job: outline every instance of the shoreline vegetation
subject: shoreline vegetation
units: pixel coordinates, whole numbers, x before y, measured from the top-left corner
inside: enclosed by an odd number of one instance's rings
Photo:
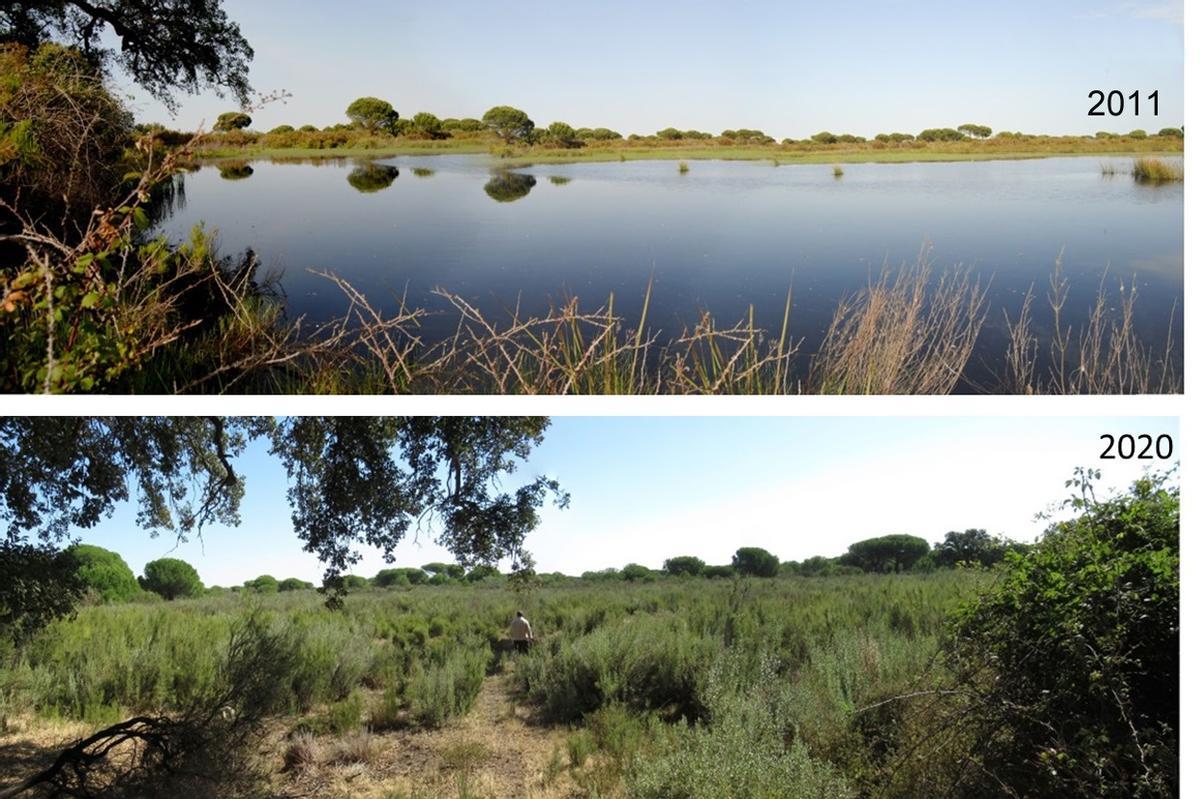
[[[1153,134],[1139,128],[1128,132],[1097,131],[1094,135],[1049,136],[1010,131],[993,132],[989,126],[967,123],[954,128],[928,128],[916,133],[882,132],[870,139],[856,134],[821,131],[804,138],[777,138],[754,128],[727,129],[718,133],[669,127],[651,133],[626,135],[605,127],[579,128],[558,120],[540,128],[523,110],[507,106],[492,107],[478,119],[440,118],[425,111],[403,119],[390,103],[376,97],[361,97],[346,108],[347,122],[323,127],[280,125],[266,131],[252,130],[253,118],[242,112],[222,113],[212,130],[196,137],[149,124],[141,129],[167,146],[189,142],[197,160],[342,157],[379,158],[406,155],[464,154],[490,155],[499,161],[515,160],[541,164],[638,160],[768,160],[775,164],[990,160],[1030,158],[1071,155],[1124,156],[1164,156],[1183,152],[1183,129],[1166,127]]]
[[[1057,157],[1156,158],[1183,156],[1183,147],[1148,139],[1145,148],[1136,147],[1136,140],[1110,142],[1079,137],[1048,137],[1051,142],[1032,141],[1026,147],[1015,143],[1001,147],[981,146],[979,142],[920,148],[871,149],[857,146],[801,149],[780,145],[627,144],[622,146],[597,145],[579,149],[565,149],[537,146],[510,149],[485,140],[463,139],[446,142],[406,141],[365,146],[353,144],[337,148],[277,147],[249,144],[229,146],[214,141],[196,148],[193,157],[200,164],[228,161],[274,160],[377,159],[405,156],[488,155],[499,165],[515,168],[522,165],[563,164],[659,160],[666,161],[695,160],[766,161],[776,166],[814,164],[959,162],[964,161],[1021,160]]]

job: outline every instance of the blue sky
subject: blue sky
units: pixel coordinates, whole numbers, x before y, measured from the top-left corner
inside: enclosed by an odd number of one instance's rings
[[[257,91],[288,90],[292,99],[254,113],[257,130],[285,124],[344,122],[344,108],[357,96],[372,95],[390,100],[404,117],[425,110],[443,117],[477,117],[494,104],[511,104],[526,110],[539,125],[560,119],[578,127],[606,126],[623,132],[649,133],[668,125],[718,132],[724,128],[755,127],[777,137],[803,138],[823,129],[866,135],[975,122],[1006,130],[1057,134],[1177,126],[1183,122],[1183,0],[1070,0],[1050,3],[878,2],[838,3],[694,1],[570,3],[527,0],[520,2],[393,3],[380,0],[225,0],[225,6],[257,52],[250,75]],[[1103,119],[1086,116],[1091,89],[1160,91],[1160,115]],[[140,91],[131,89],[140,118],[192,129],[232,106],[213,96],[187,98],[175,120]]]
[[[558,478],[573,496],[570,509],[545,511],[542,525],[527,541],[540,570],[570,573],[638,562],[657,568],[669,556],[694,553],[711,563],[727,563],[738,546],[764,546],[784,559],[839,555],[853,541],[888,533],[911,533],[937,543],[948,530],[982,527],[1021,540],[1032,540],[1045,526],[1033,516],[1065,496],[1063,485],[1076,466],[1102,467],[1105,487],[1124,487],[1141,472],[1141,464],[1098,460],[1102,433],[1179,433],[1175,419],[1152,418],[696,417],[558,417],[517,480],[541,472]],[[283,469],[256,445],[237,464],[247,483],[240,528],[207,528],[203,540],[179,545],[170,537],[151,538],[135,526],[133,507],[124,506],[95,529],[80,532],[81,540],[117,550],[138,574],[147,561],[170,554],[195,564],[206,584],[232,585],[264,573],[318,581],[322,570],[316,558],[303,552],[291,526]],[[397,550],[398,564],[413,566],[452,559],[425,534]],[[374,551],[353,571],[370,576],[386,564]]]

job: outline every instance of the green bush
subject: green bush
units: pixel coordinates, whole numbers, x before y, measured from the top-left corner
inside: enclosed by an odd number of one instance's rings
[[[764,549],[756,547],[743,547],[738,549],[733,558],[732,567],[740,574],[749,576],[766,577],[773,577],[777,575],[779,570],[779,558]]]
[[[382,132],[391,130],[398,120],[398,114],[389,102],[373,97],[361,97],[352,102],[346,109],[346,113],[354,126],[368,130]]]
[[[244,581],[244,587],[256,593],[277,593],[280,589],[280,584],[272,575],[261,575],[251,580]]]
[[[377,587],[396,587],[405,586],[410,584],[409,578],[406,570],[401,568],[388,568],[379,571],[371,582]]]
[[[203,592],[203,585],[196,570],[189,564],[182,560],[173,558],[162,558],[147,563],[144,568],[144,576],[138,580],[144,590],[153,592],[168,600],[197,596]]]
[[[1157,135],[1160,136],[1174,138],[1184,138],[1184,133],[1183,129],[1172,127],[1161,128]]]
[[[68,548],[68,552],[78,564],[77,574],[86,589],[92,592],[105,602],[121,602],[133,599],[142,592],[133,572],[119,554],[93,545],[79,544]]]
[[[1134,129],[1127,134],[1128,138],[1135,139],[1145,139],[1148,135],[1146,131],[1142,129]]]
[[[298,578],[290,577],[279,582],[278,587],[278,591],[283,592],[305,590],[310,590],[314,588],[313,584],[307,581],[302,580]]]
[[[1010,555],[1002,584],[964,611],[955,628],[953,650],[961,677],[974,697],[969,709],[954,720],[969,723],[976,735],[970,757],[979,767],[968,771],[977,791],[991,791],[998,781],[1020,795],[1084,795],[1094,797],[1178,796],[1180,545],[1179,541],[1179,490],[1164,476],[1141,478],[1127,493],[1099,502],[1091,494],[1089,473],[1079,474],[1080,494],[1071,503],[1081,513],[1074,519],[1054,525],[1028,555]]]
[[[719,657],[706,677],[705,704],[710,707],[711,721],[706,725],[691,725],[681,720],[668,742],[634,759],[629,781],[629,794],[637,799],[777,799],[783,797],[826,799],[857,796],[851,785],[836,773],[832,765],[812,757],[803,743],[788,741],[781,731],[789,729],[792,721],[787,714],[792,698],[770,663],[763,663],[759,674],[751,681],[742,681],[740,669],[726,670],[737,656]]]
[[[575,721],[609,703],[618,702],[637,710],[669,710],[694,718],[699,712],[699,681],[703,666],[715,653],[718,644],[714,639],[696,634],[683,620],[671,617],[643,616],[632,618],[618,627],[605,626],[552,650],[542,647],[518,660],[516,672],[519,679],[551,718],[562,721]]]
[[[450,719],[464,714],[469,711],[481,689],[489,656],[486,648],[477,644],[457,646],[441,659],[426,665],[418,667],[409,680],[405,692],[406,702],[415,719],[426,726],[438,727],[443,725]]]
[[[411,117],[405,134],[427,139],[440,139],[445,137],[441,121],[433,114],[426,112],[420,112]]]
[[[214,130],[226,132],[245,129],[249,127],[252,121],[250,116],[242,112],[226,112],[219,115],[214,126]]]
[[[688,575],[697,576],[702,574],[706,565],[700,558],[693,556],[678,556],[665,560],[663,566],[663,571],[671,576]]]

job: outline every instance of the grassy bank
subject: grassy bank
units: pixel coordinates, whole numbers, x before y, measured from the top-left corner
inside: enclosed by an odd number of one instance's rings
[[[546,164],[643,160],[756,160],[790,164],[930,162],[951,161],[1006,160],[1068,156],[1128,157],[1182,155],[1182,140],[1159,137],[1144,139],[1094,139],[1083,137],[1038,137],[1027,140],[1009,139],[915,144],[924,146],[819,145],[666,143],[629,142],[593,144],[576,148],[504,146],[491,139],[454,139],[442,141],[380,140],[369,146],[351,144],[329,149],[260,146],[256,144],[231,147],[213,143],[197,150],[196,156],[200,161],[215,160],[365,158],[452,154],[490,154],[498,161]]]

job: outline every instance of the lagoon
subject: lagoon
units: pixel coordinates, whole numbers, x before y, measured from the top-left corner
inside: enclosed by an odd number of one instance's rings
[[[982,385],[1000,368],[1007,339],[1002,312],[1016,313],[1027,290],[1034,286],[1034,329],[1044,336],[1050,323],[1045,294],[1057,257],[1072,285],[1062,321],[1079,328],[1104,278],[1114,299],[1137,282],[1137,328],[1144,341],[1161,352],[1174,311],[1175,355],[1181,365],[1183,278],[1183,184],[1138,184],[1128,173],[1129,159],[1111,159],[1119,174],[1105,175],[1096,157],[933,163],[847,164],[836,178],[830,165],[780,165],[751,161],[691,161],[684,173],[676,160],[514,166],[500,172],[490,156],[449,155],[391,158],[368,162],[349,159],[204,167],[184,177],[184,190],[159,229],[176,240],[201,221],[216,234],[223,254],[254,249],[266,270],[276,272],[290,313],[318,322],[345,311],[341,291],[309,270],[334,271],[387,311],[401,295],[433,312],[421,325],[427,340],[452,334],[456,318],[431,291],[440,288],[461,295],[495,317],[519,306],[522,314],[539,313],[566,296],[579,296],[584,309],[599,308],[614,294],[616,309],[636,323],[648,283],[654,282],[649,322],[666,336],[677,336],[706,309],[724,326],[736,324],[753,304],[756,324],[777,331],[790,285],[794,297],[788,330],[807,353],[817,348],[839,299],[866,284],[886,266],[915,261],[923,249],[936,270],[967,267],[988,287],[988,316],[968,378]]]

